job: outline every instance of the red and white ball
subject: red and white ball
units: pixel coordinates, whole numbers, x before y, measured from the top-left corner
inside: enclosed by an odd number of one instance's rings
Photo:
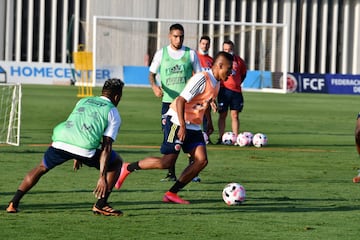
[[[240,133],[237,137],[237,144],[241,147],[248,146],[252,145],[253,134],[250,132],[244,132]]]
[[[266,146],[268,143],[268,139],[266,135],[262,133],[256,133],[253,138],[253,142],[252,140],[254,146],[259,148],[262,147]]]
[[[236,143],[237,139],[236,133],[235,135],[233,132],[225,132],[222,137],[222,140],[223,144],[228,145],[234,145]]]
[[[243,185],[242,185],[238,183],[228,183],[224,188],[222,192],[222,197],[225,203],[230,206],[235,205],[239,205],[243,203],[245,201],[246,197],[246,191]]]

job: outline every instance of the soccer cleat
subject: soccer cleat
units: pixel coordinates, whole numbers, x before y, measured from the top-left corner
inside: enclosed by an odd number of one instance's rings
[[[15,207],[13,203],[14,202],[10,202],[7,208],[6,209],[7,213],[17,213],[19,211],[18,208]]]
[[[122,211],[113,209],[110,205],[106,205],[102,208],[99,207],[95,204],[92,209],[93,213],[96,214],[107,216],[122,216],[123,214],[123,212]]]
[[[115,186],[116,189],[120,189],[122,185],[126,178],[131,172],[127,170],[127,168],[129,164],[130,163],[123,163],[121,170],[120,175],[115,185]]]
[[[177,180],[176,176],[172,175],[166,175],[165,178],[164,178],[159,181],[164,182],[176,181]]]
[[[169,191],[168,191],[164,194],[163,198],[163,202],[170,203],[186,204],[190,204],[190,202],[181,198],[175,193],[173,193]]]
[[[360,181],[360,175],[356,176],[353,178],[353,183],[359,183]]]
[[[201,182],[201,178],[198,176],[197,176],[193,178],[192,181],[193,182]]]

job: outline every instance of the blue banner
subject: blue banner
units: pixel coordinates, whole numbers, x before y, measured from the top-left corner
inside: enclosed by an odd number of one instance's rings
[[[287,78],[296,79],[297,83],[296,92],[315,93],[341,94],[360,94],[360,75],[338,74],[323,74],[293,73],[289,73]]]
[[[328,93],[333,94],[360,94],[360,75],[350,75],[332,74],[334,75],[327,74],[327,81]]]

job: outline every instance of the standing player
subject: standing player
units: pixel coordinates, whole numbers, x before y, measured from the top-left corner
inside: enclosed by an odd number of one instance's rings
[[[212,68],[213,63],[213,59],[208,53],[210,47],[210,43],[211,41],[209,36],[202,36],[199,41],[197,56],[198,56],[202,71],[207,71]],[[207,123],[208,125],[207,117],[204,117],[203,122],[203,131],[207,134],[208,138],[206,144],[211,143],[210,136],[213,133],[214,129],[212,128],[208,128]],[[196,182],[201,182],[201,177],[197,176],[191,181]],[[189,158],[190,163],[191,162],[191,158]]]
[[[355,143],[357,151],[357,152],[360,156],[360,113],[359,111],[357,118],[355,130]],[[353,182],[355,183],[359,183],[360,181],[360,170],[358,176],[356,176],[353,178]]]
[[[221,86],[218,98],[218,107],[219,117],[218,122],[219,134],[219,138],[217,144],[222,144],[222,137],[225,131],[226,119],[229,107],[230,109],[232,131],[237,137],[240,125],[239,116],[239,112],[241,112],[243,108],[244,101],[242,93],[242,89],[241,85],[245,78],[247,69],[244,61],[241,57],[234,54],[234,43],[229,40],[223,43],[223,51],[227,52],[233,55],[234,59],[232,73],[227,82],[221,82]]]
[[[201,68],[195,51],[183,45],[184,37],[184,27],[180,24],[174,24],[170,26],[168,36],[170,43],[169,45],[162,48],[156,52],[149,69],[149,81],[155,96],[162,98],[161,120],[162,128],[165,126],[166,119],[164,114],[168,111],[170,103],[178,96],[185,86],[187,80],[191,77],[193,73],[200,72]],[[169,166],[169,170],[166,176],[160,181],[176,181],[175,166]],[[156,75],[159,73],[161,85],[156,84]]]
[[[168,111],[165,115],[167,119],[164,129],[164,137],[161,149],[162,157],[148,157],[137,162],[130,163],[124,163],[121,170],[121,173],[116,186],[120,188],[127,176],[132,172],[136,170],[155,169],[165,169],[171,166],[175,163],[181,149],[185,152],[190,154],[193,162],[186,167],[179,178],[171,188],[167,191],[163,197],[163,202],[171,202],[181,204],[189,204],[189,201],[180,198],[177,193],[191,181],[201,170],[205,168],[208,162],[206,148],[202,132],[201,126],[205,112],[210,111],[209,106],[210,102],[216,99],[219,89],[219,81],[225,81],[231,72],[233,56],[225,52],[219,52],[214,60],[214,64],[211,70],[195,74],[188,82],[181,94],[172,102]],[[209,125],[213,122],[209,118]]]
[[[208,53],[210,46],[210,38],[207,36],[202,36],[200,39],[197,54],[203,72],[204,71],[211,69],[213,63],[213,59]],[[203,127],[203,131],[206,132],[207,135],[209,140],[207,141],[211,142],[210,139],[210,135],[212,134],[213,130],[214,129],[208,129],[207,126],[207,120],[208,119],[204,118]]]
[[[17,213],[19,202],[28,191],[39,181],[42,176],[55,167],[71,159],[77,159],[73,167],[78,168],[82,163],[90,167],[94,167],[100,170],[99,178],[96,187],[93,192],[97,200],[92,209],[93,213],[111,216],[118,216],[122,215],[122,211],[113,209],[108,203],[108,199],[115,183],[119,176],[123,160],[116,152],[112,150],[112,143],[116,139],[121,122],[120,116],[116,107],[121,99],[124,83],[119,79],[109,79],[104,84],[102,91],[102,95],[98,97],[83,98],[78,102],[67,120],[56,126],[53,131],[52,143],[45,153],[43,158],[39,165],[37,166],[26,175],[6,210],[9,213]]]
[[[210,46],[210,42],[211,44],[210,38],[207,36],[202,36],[200,39],[197,54],[202,70],[202,71],[211,69],[213,63],[213,59],[208,53]]]

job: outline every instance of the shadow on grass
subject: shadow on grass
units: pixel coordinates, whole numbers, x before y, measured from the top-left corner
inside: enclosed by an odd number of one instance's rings
[[[221,197],[215,198],[192,199],[190,197],[199,198],[198,192],[204,192],[204,190],[193,190],[183,191],[184,195],[190,193],[194,193],[185,198],[192,203],[189,205],[182,205],[162,202],[163,191],[148,189],[135,189],[131,190],[126,189],[119,191],[114,191],[112,195],[120,193],[124,194],[131,193],[139,193],[139,196],[144,193],[149,193],[160,192],[156,200],[142,200],[132,201],[123,200],[111,202],[110,196],[110,204],[117,209],[123,209],[127,212],[129,216],[139,216],[152,214],[151,211],[155,211],[157,215],[166,215],[170,214],[174,211],[178,214],[195,214],[210,215],[225,214],[242,212],[281,213],[318,212],[339,212],[360,211],[360,205],[351,205],[349,199],[343,198],[293,198],[285,196],[266,197],[254,198],[248,198],[243,204],[236,206],[228,206],[222,201]],[[68,202],[56,203],[41,203],[37,204],[27,203],[26,200],[20,204],[20,208],[25,213],[53,212],[54,213],[67,212],[71,213],[76,212],[91,212],[92,205],[96,202],[95,198],[93,202],[86,201],[82,202],[73,202],[70,197]],[[73,190],[63,191],[59,190],[43,191],[31,191],[26,195],[47,195],[56,194],[85,193],[92,194],[92,190],[86,189]],[[2,196],[13,196],[14,192],[3,192]],[[213,191],[219,190],[206,190],[206,192]],[[3,209],[7,208],[4,205]]]
[[[194,200],[188,199],[192,203],[189,205],[183,205],[168,203],[163,203],[161,199],[153,201],[118,201],[110,203],[114,208],[124,210],[129,214],[133,216],[152,215],[151,211],[156,211],[157,216],[158,214],[166,215],[170,214],[174,211],[180,215],[182,210],[184,215],[192,214],[213,215],[243,212],[280,213],[318,212],[341,212],[358,211],[360,210],[360,206],[337,206],[332,199],[283,199],[275,198],[271,199],[267,198],[265,199],[260,199],[260,202],[255,201],[251,199],[240,205],[234,206],[228,206],[218,199],[208,199]],[[26,213],[55,212],[68,212],[72,214],[75,212],[91,212],[92,205],[96,202],[87,202],[78,203],[50,203],[32,204],[24,203],[20,205],[20,211]],[[325,202],[329,204],[316,204],[316,202]],[[271,201],[267,203],[262,203],[261,201]],[[203,206],[209,204],[212,206]],[[309,206],[305,204],[309,202]],[[146,209],[146,213],[142,212]]]

